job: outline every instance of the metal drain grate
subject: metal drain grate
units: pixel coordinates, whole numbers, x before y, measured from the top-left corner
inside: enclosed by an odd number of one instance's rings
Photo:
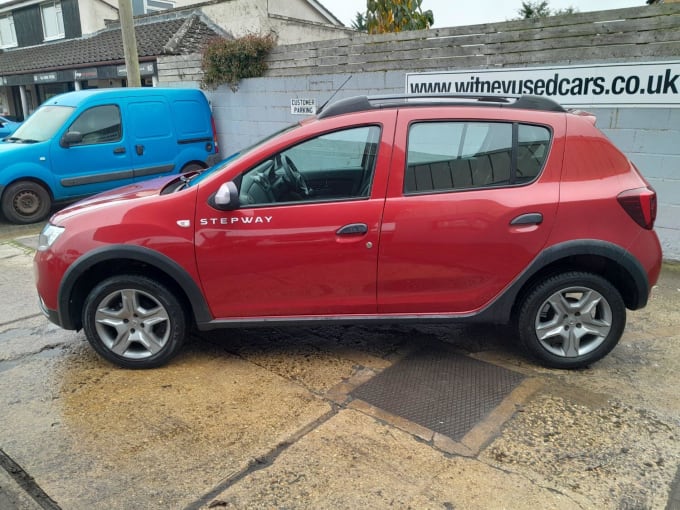
[[[439,348],[425,348],[406,357],[351,392],[352,396],[391,413],[409,420],[458,441],[503,400],[525,378],[521,374]]]

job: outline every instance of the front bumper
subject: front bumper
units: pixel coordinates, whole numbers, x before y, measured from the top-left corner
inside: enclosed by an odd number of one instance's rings
[[[59,318],[59,314],[56,310],[52,310],[47,307],[41,297],[39,300],[39,307],[44,316],[51,322],[63,328],[63,326]]]

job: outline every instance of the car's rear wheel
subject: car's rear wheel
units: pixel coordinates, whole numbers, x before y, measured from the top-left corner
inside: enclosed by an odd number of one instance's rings
[[[601,359],[615,347],[623,333],[626,320],[626,309],[620,294],[612,284],[600,276],[585,272],[568,272],[553,276],[539,282],[528,292],[519,309],[518,330],[520,339],[528,351],[547,366],[568,369],[585,367]]]
[[[4,192],[2,198],[2,210],[4,215],[10,222],[18,224],[24,224],[35,223],[44,220],[49,214],[51,207],[51,200],[49,192],[41,185],[35,182],[25,180],[13,183],[8,186]]]
[[[113,363],[125,368],[154,368],[167,363],[180,349],[186,333],[186,319],[184,310],[177,298],[164,286],[155,280],[140,275],[121,275],[105,279],[93,289],[86,299],[83,314],[83,325],[86,336],[93,348],[102,356]]]

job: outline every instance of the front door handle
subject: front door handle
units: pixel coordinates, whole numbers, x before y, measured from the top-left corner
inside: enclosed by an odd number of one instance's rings
[[[336,235],[340,236],[361,235],[368,233],[368,225],[361,223],[355,223],[353,224],[349,224],[342,227],[336,231]]]
[[[526,213],[528,214],[523,214],[513,219],[509,224],[515,226],[522,225],[537,225],[542,223],[543,219],[543,215],[540,213]]]
[[[137,155],[142,156],[144,152],[144,146],[142,145],[136,145],[135,147]]]

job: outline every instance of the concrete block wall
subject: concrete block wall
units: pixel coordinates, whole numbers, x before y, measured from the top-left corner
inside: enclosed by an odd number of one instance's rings
[[[592,109],[598,118],[597,125],[633,162],[657,192],[658,200],[658,214],[655,228],[661,240],[665,258],[669,259],[680,260],[680,108],[620,108],[616,109]]]
[[[214,91],[205,91],[212,105],[222,150],[227,155],[251,144],[260,139],[303,119],[305,117],[291,114],[290,103],[293,98],[315,99],[318,107],[326,102],[348,77],[348,75],[322,75],[313,76],[266,78],[247,79],[242,81],[237,92],[233,92],[227,87],[222,87]],[[382,94],[404,92],[404,73],[386,72],[377,72],[354,76],[335,96],[334,100],[361,94]]]
[[[657,192],[659,199],[657,230],[667,259],[680,260],[680,108],[599,108],[590,110],[597,116],[597,126],[633,161]],[[295,98],[315,98],[318,106],[322,105],[347,80],[348,74],[319,75],[253,78],[241,81],[237,93],[226,87],[206,92],[213,108],[222,155],[226,156],[252,144],[258,140],[305,118],[290,113],[290,99]],[[355,74],[335,96],[334,100],[361,94],[399,94],[405,91],[405,71],[380,71]],[[167,66],[159,63],[159,71],[162,86],[195,87],[200,85],[199,78],[193,81],[180,76],[195,76],[188,72],[196,67],[188,57],[172,57],[175,61]],[[174,65],[186,67],[174,71],[170,68]]]

